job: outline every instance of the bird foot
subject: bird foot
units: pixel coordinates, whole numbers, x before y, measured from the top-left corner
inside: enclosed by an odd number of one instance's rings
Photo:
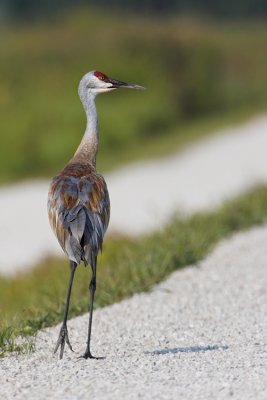
[[[62,325],[56,345],[54,350],[54,354],[56,353],[60,345],[60,360],[61,358],[62,360],[64,351],[65,344],[66,342],[71,351],[73,351],[73,350],[68,337],[68,332],[67,327],[66,325]]]
[[[105,357],[94,357],[91,353],[90,351],[86,351],[82,356],[78,357],[79,359],[83,358],[84,359],[89,359],[87,358],[94,359],[98,360],[105,359]]]

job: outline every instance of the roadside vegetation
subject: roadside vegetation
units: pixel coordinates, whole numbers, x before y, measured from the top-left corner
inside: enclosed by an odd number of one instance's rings
[[[161,231],[138,239],[131,239],[124,237],[110,238],[105,244],[104,252],[99,258],[95,307],[102,307],[121,300],[138,292],[149,290],[153,285],[159,282],[173,271],[188,265],[196,264],[211,251],[218,241],[241,229],[246,229],[256,224],[261,224],[267,220],[267,186],[256,188],[249,193],[228,202],[218,210],[213,212],[197,214],[187,219],[174,218],[172,223]],[[59,323],[62,319],[69,276],[68,259],[46,259],[32,271],[13,279],[0,278],[0,352],[2,356],[8,351],[26,352],[34,349],[34,342],[32,338],[39,329]],[[91,270],[80,265],[76,272],[72,295],[69,318],[85,313],[88,309],[89,295],[88,287]],[[23,337],[18,341],[17,336]]]
[[[118,79],[132,81],[148,87],[145,92],[118,91],[98,98],[101,144],[98,160],[98,168],[103,171],[132,160],[157,156],[173,151],[186,143],[223,126],[240,121],[248,116],[266,109],[267,101],[267,54],[266,50],[267,32],[266,24],[257,22],[214,22],[210,20],[176,17],[141,17],[136,15],[122,14],[89,8],[82,8],[60,15],[50,23],[43,21],[38,23],[1,26],[0,101],[1,119],[0,184],[20,179],[54,175],[72,155],[85,128],[85,118],[77,93],[77,85],[82,75],[89,70],[98,68]]]

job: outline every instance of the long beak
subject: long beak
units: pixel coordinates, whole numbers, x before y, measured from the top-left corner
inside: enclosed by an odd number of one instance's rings
[[[132,83],[128,83],[121,81],[113,79],[111,79],[108,81],[112,84],[112,88],[129,88],[141,90],[145,90],[145,88],[139,85],[134,84]]]

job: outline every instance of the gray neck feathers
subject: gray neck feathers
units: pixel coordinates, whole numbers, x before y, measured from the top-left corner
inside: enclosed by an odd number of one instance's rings
[[[79,95],[84,108],[86,113],[87,120],[87,124],[85,132],[81,142],[73,158],[78,158],[83,160],[83,161],[92,163],[95,167],[96,163],[96,156],[98,148],[98,119],[96,107],[95,102],[95,93],[94,93],[84,85],[81,80],[79,87]]]

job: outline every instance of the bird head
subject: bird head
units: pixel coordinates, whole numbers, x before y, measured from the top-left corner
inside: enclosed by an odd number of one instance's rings
[[[129,88],[142,90],[145,88],[143,87],[132,83],[128,83],[114,79],[109,77],[103,73],[98,71],[91,71],[84,75],[80,82],[79,89],[79,93],[86,91],[90,91],[91,93],[95,95],[106,92],[116,89],[121,88]]]

